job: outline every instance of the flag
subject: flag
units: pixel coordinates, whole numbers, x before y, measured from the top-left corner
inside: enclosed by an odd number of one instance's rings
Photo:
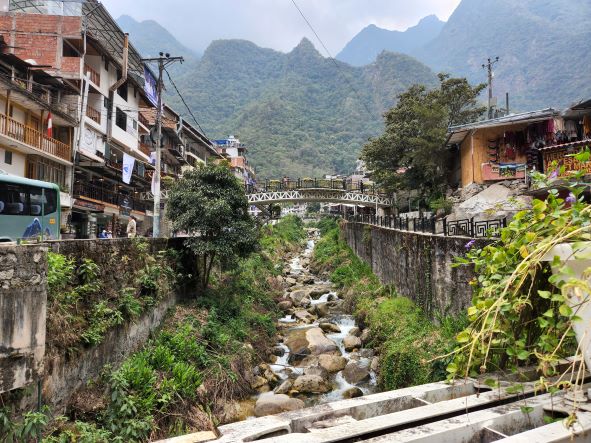
[[[52,129],[52,117],[51,112],[48,113],[47,122],[47,135],[48,137],[52,137],[53,136]]]
[[[132,174],[135,161],[135,158],[125,153],[123,154],[122,181],[127,184],[130,184]]]

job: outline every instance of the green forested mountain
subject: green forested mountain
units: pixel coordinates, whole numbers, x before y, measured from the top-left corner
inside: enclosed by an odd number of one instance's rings
[[[240,40],[214,40],[199,60],[194,59],[180,67],[174,76],[175,81],[208,137],[214,139],[234,135],[250,147],[248,156],[256,167],[259,177],[295,176],[319,176],[329,173],[348,172],[352,170],[361,148],[368,138],[382,132],[382,113],[395,103],[396,97],[413,83],[436,84],[436,76],[429,68],[405,54],[382,53],[374,63],[361,68],[325,58],[319,54],[310,41],[305,39],[288,54],[258,47],[251,42]],[[145,52],[155,53],[154,45],[162,43],[153,40],[139,42],[144,32],[130,33],[131,41]],[[184,113],[184,106],[169,87],[169,103],[179,112]]]
[[[399,41],[415,28],[404,33],[384,30],[374,27],[365,28],[347,45],[339,57],[350,62],[367,59],[367,54],[374,54],[381,49],[390,49],[395,42],[397,50],[415,57],[437,72],[448,72],[455,76],[465,76],[474,83],[486,82],[487,77],[482,65],[488,57],[500,57],[500,61],[495,67],[495,92],[500,105],[504,105],[505,92],[510,92],[513,111],[521,111],[537,109],[550,106],[561,107],[591,96],[591,84],[588,73],[591,65],[591,52],[588,45],[591,40],[591,0],[462,0],[447,22],[433,35],[426,31],[422,31],[422,37],[431,35],[430,41],[422,41],[420,45],[406,46]]]
[[[413,54],[437,71],[442,70],[458,75],[467,76],[474,81],[487,81],[482,65],[488,57],[499,56],[501,60],[495,67],[496,89],[500,102],[506,92],[510,93],[516,109],[529,110],[543,107],[568,105],[572,102],[591,96],[591,82],[588,75],[591,64],[591,52],[588,45],[591,40],[591,0],[462,0],[444,27],[440,35],[422,49]]]

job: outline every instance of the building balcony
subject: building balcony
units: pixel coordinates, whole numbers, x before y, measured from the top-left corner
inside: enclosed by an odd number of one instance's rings
[[[4,143],[17,149],[27,154],[42,154],[47,157],[62,164],[71,164],[72,155],[71,146],[58,140],[54,139],[39,131],[27,126],[4,114],[0,114],[0,138]]]
[[[89,105],[87,105],[86,110],[86,116],[93,121],[100,125],[101,123],[101,112],[98,110]]]
[[[141,143],[140,142],[139,147],[140,152],[141,152],[149,157],[150,157],[152,150],[151,146],[149,144]]]
[[[75,198],[79,198],[88,199],[100,203],[118,207],[131,205],[131,210],[145,213],[147,206],[146,202],[129,196],[130,195],[121,194],[103,187],[81,182],[75,182],[73,192]]]
[[[97,86],[100,87],[101,77],[99,72],[86,63],[84,65],[84,73],[89,75],[89,80]]]

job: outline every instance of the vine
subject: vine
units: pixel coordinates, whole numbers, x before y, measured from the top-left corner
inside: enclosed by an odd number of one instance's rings
[[[474,291],[473,304],[468,308],[469,326],[457,335],[457,348],[452,352],[453,360],[446,368],[450,379],[469,376],[476,377],[487,372],[500,371],[519,372],[522,367],[536,364],[541,376],[537,387],[551,393],[559,389],[576,389],[582,382],[583,358],[574,358],[566,370],[560,370],[561,360],[572,355],[581,356],[581,350],[575,339],[572,325],[581,320],[577,313],[589,297],[591,290],[587,277],[591,274],[591,267],[579,279],[557,256],[548,261],[554,247],[563,243],[571,243],[576,252],[591,240],[591,207],[584,200],[583,192],[587,188],[579,181],[584,177],[578,173],[570,176],[570,180],[560,186],[562,193],[554,185],[545,201],[534,199],[531,209],[518,212],[508,227],[501,229],[499,241],[479,249],[471,246],[466,258],[459,258],[457,265],[473,265],[477,276],[471,283]],[[538,173],[534,177],[540,184],[553,186],[552,178]],[[580,161],[589,161],[591,154],[587,151],[575,156]],[[579,254],[574,259],[590,258]]]

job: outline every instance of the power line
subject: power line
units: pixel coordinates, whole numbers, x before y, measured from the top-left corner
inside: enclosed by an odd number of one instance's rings
[[[331,53],[326,46],[310,22],[306,17],[301,9],[296,2],[296,0],[291,0],[294,6],[302,17],[315,36],[328,55],[330,59],[336,67],[344,73],[342,70],[342,68],[331,54]],[[363,99],[360,93],[350,80],[349,80],[345,74],[343,77],[348,84],[350,88],[354,91],[363,106],[369,115],[373,118],[376,116],[371,111]]]
[[[173,86],[187,110],[205,137],[209,139],[206,134],[205,132],[197,120],[192,111],[188,105],[185,100],[172,78],[169,72],[165,68],[165,71],[167,75],[170,82]]]

